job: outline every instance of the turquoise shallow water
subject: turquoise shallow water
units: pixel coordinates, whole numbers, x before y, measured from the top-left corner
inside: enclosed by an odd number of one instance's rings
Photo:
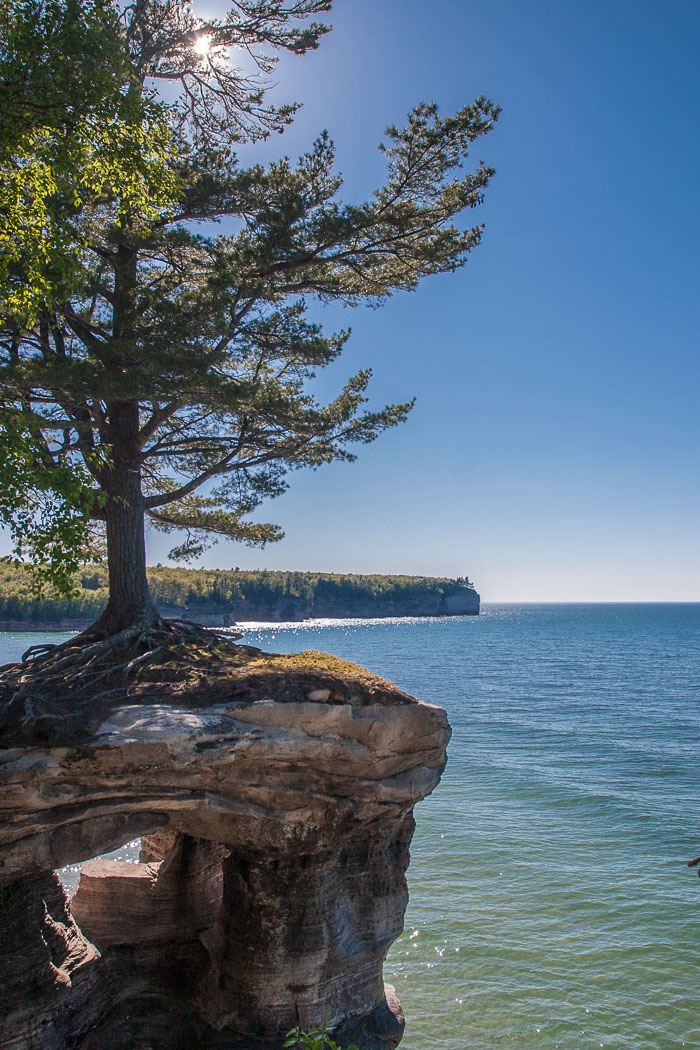
[[[419,806],[409,879],[411,896],[405,931],[388,956],[385,975],[397,988],[409,1020],[402,1050],[539,1050],[700,1048],[697,946],[700,933],[700,883],[685,862],[700,852],[698,745],[700,741],[700,605],[572,605],[568,606],[485,606],[479,618],[301,624],[247,628],[244,641],[281,652],[318,647],[364,664],[415,695],[446,706],[454,729],[446,772],[435,794]],[[0,637],[5,660],[33,642],[30,635]]]

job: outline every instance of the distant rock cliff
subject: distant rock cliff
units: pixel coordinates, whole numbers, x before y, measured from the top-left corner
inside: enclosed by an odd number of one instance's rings
[[[426,591],[393,598],[363,594],[337,597],[320,595],[309,598],[272,594],[231,599],[223,602],[182,599],[175,602],[155,601],[162,615],[173,618],[182,618],[210,627],[227,627],[239,622],[270,622],[301,621],[314,618],[349,619],[478,615],[480,610],[480,594],[470,586],[446,592]],[[0,617],[0,631],[63,631],[82,630],[94,622],[95,616],[66,616],[43,619]]]
[[[301,621],[307,619],[351,619],[467,615],[478,615],[480,610],[480,596],[474,589],[465,588],[455,593],[443,595],[429,593],[398,600],[367,598],[348,599],[316,598],[309,600],[291,597],[267,597],[259,599],[234,600],[229,606],[199,605],[188,607],[160,607],[161,614],[172,617],[183,616],[208,626],[229,626],[239,622],[255,621],[270,622]]]

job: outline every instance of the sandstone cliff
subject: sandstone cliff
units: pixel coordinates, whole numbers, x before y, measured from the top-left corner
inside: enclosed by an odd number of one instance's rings
[[[430,617],[464,615],[478,615],[480,610],[480,595],[469,587],[454,593],[445,595],[427,593],[399,601],[393,600],[362,598],[356,600],[320,598],[309,600],[293,598],[269,599],[258,601],[250,600],[233,602],[230,610],[212,608],[202,612],[215,618],[222,617],[230,624],[249,621],[272,622],[297,621],[312,618],[353,618]],[[195,617],[198,610],[193,610]]]
[[[179,695],[172,690],[96,701],[68,710],[59,696],[28,704],[18,695],[4,698],[0,710],[3,745],[0,766],[0,1047],[14,1050],[279,1050],[287,1028],[330,1023],[341,1045],[354,1040],[362,1050],[388,1050],[401,1040],[403,1021],[396,994],[381,980],[385,951],[402,930],[413,806],[436,786],[444,766],[449,727],[443,709],[418,701],[356,666],[319,654],[277,658],[240,646],[240,669],[221,682]],[[77,893],[68,904],[53,869],[112,849],[137,835],[144,835],[140,865],[95,861],[85,864]]]

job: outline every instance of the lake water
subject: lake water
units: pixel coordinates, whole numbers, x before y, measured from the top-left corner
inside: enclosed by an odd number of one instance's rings
[[[700,1048],[700,1000],[697,952],[700,941],[700,882],[685,861],[700,853],[698,750],[700,739],[700,604],[484,606],[478,618],[337,622],[248,627],[243,641],[282,653],[317,647],[365,665],[417,696],[446,706],[454,730],[446,773],[434,794],[419,806],[409,879],[411,897],[404,932],[389,954],[384,976],[396,985],[409,1021],[401,1050],[548,1050]],[[36,639],[29,635],[1,636],[0,659],[10,659]]]

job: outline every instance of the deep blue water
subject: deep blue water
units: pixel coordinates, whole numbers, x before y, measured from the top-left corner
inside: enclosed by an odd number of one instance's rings
[[[484,606],[480,618],[339,622],[247,628],[244,640],[281,653],[315,647],[361,663],[415,695],[446,707],[454,729],[447,770],[435,793],[419,806],[409,879],[411,896],[405,932],[390,953],[384,973],[397,987],[409,1020],[402,1050],[489,1050],[493,1048],[653,1050],[700,1046],[697,945],[700,939],[700,882],[685,861],[700,853],[698,746],[700,742],[700,604]],[[7,660],[32,641],[30,635],[2,637]]]

